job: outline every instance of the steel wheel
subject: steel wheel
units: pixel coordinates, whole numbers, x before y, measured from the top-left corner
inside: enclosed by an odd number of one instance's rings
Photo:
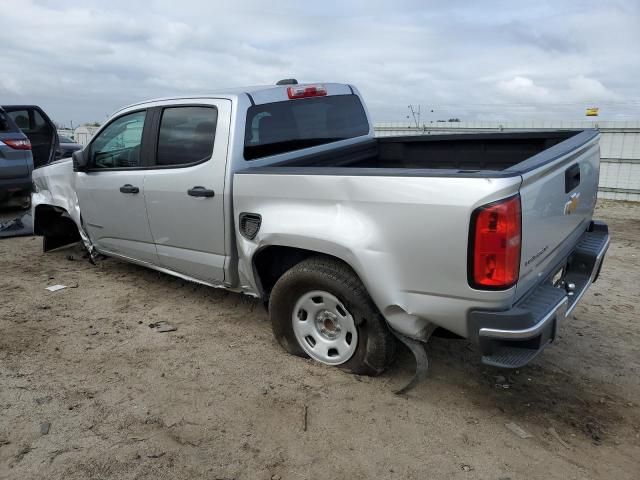
[[[299,298],[292,311],[292,321],[294,334],[299,344],[310,357],[320,362],[331,365],[339,365],[345,363],[353,356],[358,344],[358,335],[353,317],[335,296],[325,291],[317,290],[306,293]]]

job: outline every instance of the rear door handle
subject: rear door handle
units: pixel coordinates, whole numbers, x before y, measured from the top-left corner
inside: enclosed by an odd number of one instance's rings
[[[139,188],[130,184],[126,184],[121,187],[120,188],[120,192],[130,194],[135,194],[139,193]]]
[[[202,186],[195,186],[187,191],[188,195],[195,197],[213,197],[215,196],[215,192]]]

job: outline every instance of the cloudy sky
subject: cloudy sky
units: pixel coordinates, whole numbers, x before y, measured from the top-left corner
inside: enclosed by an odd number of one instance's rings
[[[423,121],[456,117],[465,120],[547,118],[584,119],[585,107],[600,106],[602,119],[621,120],[640,119],[640,0],[434,1],[315,0],[308,1],[125,0],[2,0],[0,35],[0,103],[37,103],[44,107],[55,121],[64,124],[103,120],[117,108],[135,101],[169,95],[204,92],[229,86],[270,84],[281,78],[294,77],[302,81],[332,81],[353,83],[360,88],[376,121],[405,121],[409,104],[421,105]]]

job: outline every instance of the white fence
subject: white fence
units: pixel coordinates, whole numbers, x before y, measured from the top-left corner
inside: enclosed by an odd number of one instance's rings
[[[377,136],[422,135],[441,133],[462,133],[508,131],[590,128],[598,128],[601,133],[601,166],[599,192],[599,198],[633,201],[640,201],[640,121],[632,122],[581,122],[553,121],[547,122],[528,121],[524,122],[435,122],[416,127],[406,123],[377,123],[374,128]]]

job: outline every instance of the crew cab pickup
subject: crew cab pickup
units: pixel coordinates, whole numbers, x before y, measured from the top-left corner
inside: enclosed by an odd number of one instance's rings
[[[599,173],[599,133],[595,130],[412,136],[376,138],[359,91],[349,84],[292,84],[228,90],[203,96],[162,99],[135,104],[116,112],[81,152],[34,172],[33,214],[36,234],[44,236],[45,251],[81,239],[90,251],[132,262],[192,281],[260,297],[268,306],[275,336],[286,351],[361,374],[378,374],[392,360],[397,337],[413,349],[439,328],[476,342],[484,363],[504,367],[522,367],[555,339],[558,328],[598,276],[609,241],[607,225],[593,220]]]

